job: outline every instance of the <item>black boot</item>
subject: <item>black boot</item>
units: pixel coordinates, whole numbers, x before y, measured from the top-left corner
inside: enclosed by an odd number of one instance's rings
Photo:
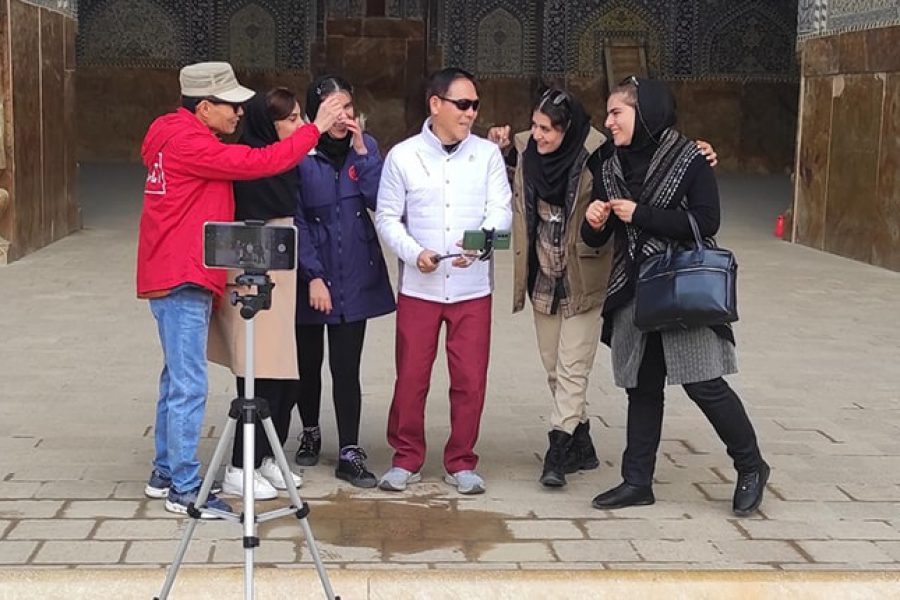
[[[335,471],[336,477],[349,482],[356,487],[365,488],[374,488],[377,483],[377,477],[367,469],[365,462],[367,456],[364,450],[358,446],[349,446],[341,449],[338,465]]]
[[[595,449],[590,436],[590,422],[586,421],[578,425],[573,434],[573,441],[568,453],[565,465],[565,473],[569,474],[574,473],[580,470],[591,470],[597,468],[599,464]]]
[[[593,507],[599,509],[616,509],[634,506],[638,506],[651,505],[655,503],[655,498],[651,486],[638,486],[623,482],[618,486],[595,497],[592,502]]]
[[[321,448],[321,432],[319,427],[304,427],[302,433],[300,444],[295,456],[295,463],[302,466],[313,466],[317,464]]]
[[[738,474],[736,486],[733,499],[733,512],[739,516],[747,516],[756,511],[762,502],[765,486],[768,480],[770,472],[770,468],[768,464],[763,462],[757,470],[744,472]]]
[[[564,431],[554,429],[548,433],[549,441],[549,447],[545,455],[543,470],[542,474],[540,478],[540,483],[548,487],[561,487],[566,485],[565,472],[566,457],[572,444],[572,435]]]

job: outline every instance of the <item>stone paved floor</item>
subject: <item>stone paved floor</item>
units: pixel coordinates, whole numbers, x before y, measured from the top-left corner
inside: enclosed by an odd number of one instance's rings
[[[900,565],[900,369],[899,275],[772,239],[773,216],[787,205],[791,190],[785,178],[722,177],[726,225],[719,240],[739,253],[741,322],[737,326],[742,373],[731,380],[747,403],[774,473],[760,514],[740,520],[729,513],[733,476],[727,457],[707,423],[679,389],[671,389],[657,476],[655,506],[612,512],[594,511],[588,502],[595,493],[617,483],[625,413],[623,393],[611,386],[608,350],[599,350],[590,389],[592,428],[602,461],[600,470],[574,475],[564,491],[546,491],[536,481],[546,441],[548,399],[529,314],[510,315],[511,264],[508,254],[498,254],[494,338],[489,394],[478,450],[489,493],[475,498],[461,497],[441,482],[440,448],[447,436],[446,367],[439,356],[428,411],[430,453],[422,484],[401,495],[357,490],[333,479],[335,435],[331,408],[324,409],[325,444],[323,464],[306,470],[302,494],[313,506],[310,520],[329,566],[336,569],[424,569],[897,570]],[[0,565],[39,567],[157,567],[171,561],[184,522],[141,494],[152,452],[152,422],[160,357],[154,324],[145,303],[133,297],[133,270],[142,173],[131,167],[86,167],[81,171],[85,229],[0,271],[0,541]],[[390,457],[383,435],[392,384],[392,317],[371,322],[364,357],[365,406],[362,439],[376,472],[387,468]],[[242,561],[237,525],[202,522],[186,557],[189,564],[232,565]],[[310,561],[296,523],[286,518],[263,525],[259,562],[285,568]],[[201,455],[210,457],[234,389],[229,374],[214,367]]]

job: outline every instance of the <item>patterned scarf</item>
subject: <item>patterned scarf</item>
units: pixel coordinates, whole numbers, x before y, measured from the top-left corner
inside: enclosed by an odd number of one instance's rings
[[[635,202],[659,209],[687,210],[687,196],[675,197],[676,192],[690,164],[700,153],[695,144],[670,127],[664,130],[660,138],[660,143],[651,160],[640,196]],[[626,240],[624,251],[616,250],[607,294],[606,311],[624,305],[633,293],[636,266],[647,257],[666,251],[669,239],[657,237],[630,223],[623,223]],[[601,173],[602,181],[609,198],[633,198],[624,178],[620,157],[616,154],[603,163]],[[714,241],[709,238],[708,243],[714,245]]]

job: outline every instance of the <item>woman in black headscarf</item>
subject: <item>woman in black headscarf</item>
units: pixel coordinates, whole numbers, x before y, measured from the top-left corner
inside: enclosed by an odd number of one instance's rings
[[[256,339],[255,366],[255,396],[268,400],[272,421],[283,447],[289,433],[291,414],[298,387],[297,350],[293,326],[296,302],[296,271],[269,271],[274,284],[271,310],[259,311],[254,321]],[[235,221],[259,220],[271,225],[292,225],[299,184],[297,169],[292,168],[281,175],[249,181],[237,181],[233,184],[235,201]],[[276,88],[265,94],[259,93],[244,105],[240,143],[256,148],[261,148],[288,137],[304,123],[295,94],[284,88]],[[236,376],[239,396],[244,394],[244,372],[245,325],[239,314],[239,308],[225,301],[216,311],[210,330],[209,360],[229,366]],[[258,422],[255,435],[255,455],[254,492],[257,499],[270,499],[276,497],[278,489],[286,489],[286,483],[273,457],[273,452],[262,428]],[[243,490],[242,454],[243,450],[243,429],[238,427],[235,435],[231,465],[227,465],[222,483],[222,493],[241,495]],[[225,298],[237,287],[232,283],[239,270],[228,274],[231,284]],[[292,484],[299,488],[302,479],[295,474]]]
[[[598,151],[606,138],[590,125],[590,119],[579,101],[566,91],[552,88],[541,95],[533,107],[531,130],[517,134],[513,141],[516,151],[507,160],[516,164],[513,205],[514,281],[514,313],[524,309],[526,293],[531,301],[539,350],[553,400],[551,407],[549,441],[540,481],[547,487],[560,487],[566,484],[565,474],[598,467],[599,463],[590,437],[586,397],[587,386],[600,332],[604,282],[609,271],[610,257],[607,249],[596,250],[587,248],[578,240],[579,227],[591,198],[592,174],[589,165],[598,160]],[[509,127],[494,127],[487,136],[504,148],[509,145]]]
[[[669,243],[694,240],[687,213],[693,215],[706,242],[712,244],[720,222],[718,193],[714,174],[695,144],[675,130],[675,100],[663,82],[632,77],[612,91],[608,100],[606,126],[612,133],[616,152],[600,166],[595,177],[593,198],[581,228],[582,239],[591,247],[600,247],[614,236],[613,264],[606,295],[602,340],[611,347],[615,385],[626,389],[628,398],[627,443],[622,462],[623,483],[593,499],[593,506],[601,510],[653,504],[652,480],[661,433],[665,384],[681,384],[689,397],[700,407],[724,443],[738,473],[732,511],[742,517],[755,511],[761,503],[770,469],[761,456],[755,433],[740,399],[722,377],[737,371],[732,330],[729,326],[698,327],[684,330],[643,333],[633,323],[635,284],[639,264],[648,257],[664,251]]]

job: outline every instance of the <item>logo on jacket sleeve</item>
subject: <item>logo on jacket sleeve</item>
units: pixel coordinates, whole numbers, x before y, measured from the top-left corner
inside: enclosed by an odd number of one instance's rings
[[[355,165],[351,165],[348,171],[348,175],[350,179],[351,180],[355,182],[359,181],[359,174],[357,169]]]
[[[166,192],[166,182],[163,167],[163,153],[159,152],[154,163],[148,170],[148,174],[146,180],[144,193],[149,194],[164,195]]]

